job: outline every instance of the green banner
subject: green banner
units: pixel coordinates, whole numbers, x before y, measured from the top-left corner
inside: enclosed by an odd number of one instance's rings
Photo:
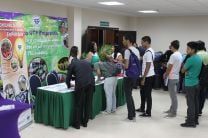
[[[69,53],[68,44],[68,27],[67,18],[59,18],[46,16],[42,16],[27,14],[18,13],[4,12],[0,12],[0,17],[4,19],[7,19],[20,20],[24,21],[25,34],[26,38],[26,53],[27,57],[28,67],[29,76],[33,74],[34,74],[38,75],[41,79],[43,81],[45,80],[47,73],[53,70],[54,70],[60,73],[64,73],[66,72],[66,68],[68,64],[68,58],[67,58]]]

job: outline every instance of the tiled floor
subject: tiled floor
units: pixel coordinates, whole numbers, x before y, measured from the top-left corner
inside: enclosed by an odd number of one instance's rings
[[[161,91],[153,91],[153,105],[152,118],[141,118],[137,116],[137,122],[132,122],[124,121],[127,115],[127,111],[126,106],[120,107],[115,114],[108,115],[104,115],[100,114],[94,120],[90,121],[87,128],[81,128],[80,130],[76,130],[72,128],[66,129],[68,130],[56,129],[51,127],[33,123],[32,125],[20,132],[22,138],[198,138],[208,138],[208,104],[205,105],[204,115],[200,119],[200,125],[196,128],[181,128],[179,124],[184,122],[186,114],[186,102],[185,98],[183,94],[178,94],[179,104],[178,117],[171,119],[164,118],[163,111],[167,110],[169,106],[170,102],[169,96],[167,92]],[[134,96],[136,107],[138,107],[140,102],[139,94],[139,90],[135,90],[133,94]]]

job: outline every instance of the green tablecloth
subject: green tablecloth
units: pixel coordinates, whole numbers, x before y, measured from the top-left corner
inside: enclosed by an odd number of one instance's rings
[[[43,123],[43,124],[52,126],[58,128],[62,128],[67,129],[72,124],[73,120],[73,114],[74,108],[73,110],[74,104],[74,92],[69,92],[71,91],[61,93],[59,92],[53,92],[48,90],[39,88],[37,92],[35,109],[34,118],[36,123]],[[103,84],[98,84],[100,85],[96,85],[96,89],[93,96],[92,109],[92,111],[91,118],[94,119],[96,115],[97,115],[102,111],[105,109],[106,104],[105,95],[104,91]],[[116,92],[117,100],[117,106],[121,106],[125,104],[125,98],[123,86],[123,79],[118,79],[118,83]]]

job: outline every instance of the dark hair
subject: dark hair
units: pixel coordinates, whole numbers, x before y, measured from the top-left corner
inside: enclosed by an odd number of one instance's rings
[[[114,45],[114,50],[115,48],[114,53],[114,57],[112,58],[116,59],[117,57],[118,52],[119,54],[120,48],[119,50],[119,45]]]
[[[197,51],[198,43],[194,41],[191,41],[187,43],[187,46],[192,49],[195,50],[195,54]]]
[[[205,50],[206,52],[205,43],[204,41],[199,40],[198,42],[197,40],[198,47],[197,45],[197,50]]]
[[[126,40],[130,40],[128,41],[133,44],[134,42],[134,40],[132,34],[128,33],[123,36]]]
[[[150,36],[144,36],[143,38],[142,36],[142,41],[147,42],[150,44],[151,44],[151,40]]]
[[[177,40],[175,40],[171,42],[171,45],[173,48],[178,50],[180,46],[180,42]]]
[[[70,56],[75,57],[77,57],[78,53],[78,47],[77,46],[73,46],[70,51]]]
[[[88,52],[92,52],[94,54],[96,52],[94,46],[96,43],[97,42],[90,42],[88,46],[88,50],[89,48]]]

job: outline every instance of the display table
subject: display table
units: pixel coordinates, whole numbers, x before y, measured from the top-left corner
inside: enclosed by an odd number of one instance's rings
[[[16,108],[12,109],[0,111],[0,137],[3,138],[20,138],[18,131],[18,119],[20,114],[24,111],[32,107],[28,104],[22,103],[15,101],[7,100],[0,98],[0,106],[10,105],[14,105],[15,107]]]
[[[38,88],[36,97],[36,101],[34,118],[36,123],[42,123],[46,125],[49,125],[58,128],[62,128],[66,129],[71,125],[73,121],[74,105],[74,90],[72,89],[67,89],[67,87],[65,83],[61,83],[61,84],[52,85]],[[106,103],[104,90],[103,86],[103,82],[96,84],[96,86],[95,91],[93,95],[92,108],[91,118],[94,119],[97,114],[98,114],[105,109],[105,105]],[[116,89],[117,102],[117,106],[121,106],[125,104],[125,97],[123,89],[123,80],[122,78],[118,78],[117,91]]]

